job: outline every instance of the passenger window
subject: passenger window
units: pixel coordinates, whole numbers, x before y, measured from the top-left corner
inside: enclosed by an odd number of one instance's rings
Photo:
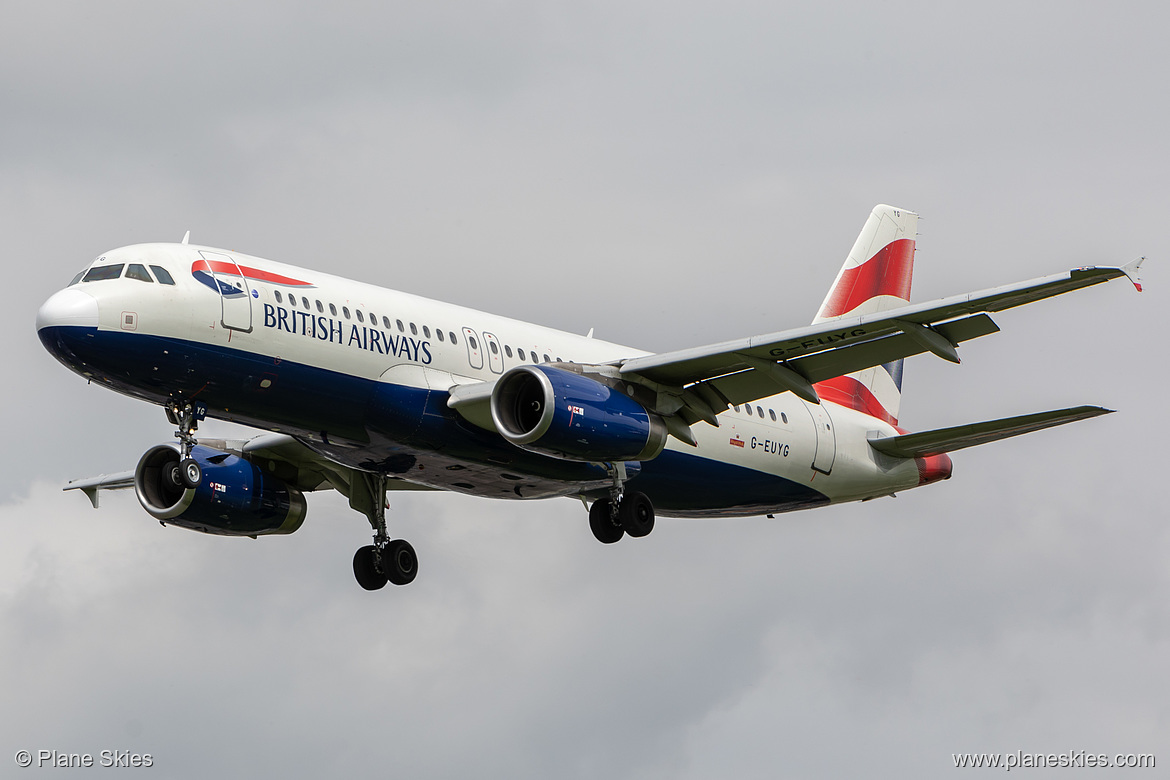
[[[457,340],[456,335],[452,332],[448,332],[450,343],[453,345],[457,345]]]
[[[545,363],[549,363],[552,362],[548,354],[546,353],[544,354],[543,355],[543,359]]]
[[[733,405],[733,408],[736,413],[739,413],[740,411],[740,407],[737,405]]]
[[[424,337],[429,339],[431,336],[430,331],[428,326],[423,326],[423,331]]]
[[[288,298],[289,305],[295,309],[297,305],[297,301],[295,296],[290,294]]]
[[[781,415],[782,422],[786,424],[788,423],[788,419],[786,413],[782,412]]]
[[[346,319],[350,319],[351,316],[348,308],[343,306],[342,309],[343,314]]]
[[[316,300],[315,302],[317,310],[320,314],[324,312],[324,308],[322,303],[320,300]]]
[[[469,337],[469,345],[473,350],[478,349],[477,340],[473,337]]]
[[[437,338],[441,342],[445,342],[445,337],[444,332],[437,328],[436,333]]]
[[[309,301],[306,297],[302,297],[301,301],[305,310],[309,311],[311,308]]]
[[[745,405],[745,410],[748,416],[753,416],[752,408],[749,403],[749,405]]]
[[[363,313],[359,310],[355,310],[355,313],[357,318],[359,322],[363,322],[364,323]]]
[[[388,330],[392,329],[392,326],[388,318],[383,314],[382,319],[383,327]]]
[[[335,305],[331,303],[329,305],[329,309],[332,316],[337,316],[337,310]]]
[[[150,267],[159,283],[166,285],[174,285],[175,283],[169,272],[163,267],[155,265],[151,265]]]
[[[513,356],[512,349],[509,345],[505,345],[505,353],[508,358],[510,358]]]
[[[527,360],[525,351],[522,347],[517,349],[518,356],[521,361],[525,361]]]
[[[415,323],[411,322],[410,324],[410,328],[412,335],[418,335],[418,331],[416,326]]]
[[[777,421],[777,417],[775,412],[773,409],[769,409],[769,414],[771,418],[772,421]]]
[[[397,321],[396,319],[396,324],[399,331],[404,333],[405,332],[405,328],[402,320],[398,319]]]
[[[283,303],[282,293],[278,290],[274,291],[275,300],[279,303]]]
[[[762,419],[764,415],[761,407],[757,405],[756,409],[758,416]]]
[[[117,265],[102,266],[91,268],[82,279],[82,282],[88,282],[115,279],[121,276],[125,264],[115,264]]]
[[[489,342],[489,347],[493,354],[498,354],[499,350],[496,342],[494,341]]]

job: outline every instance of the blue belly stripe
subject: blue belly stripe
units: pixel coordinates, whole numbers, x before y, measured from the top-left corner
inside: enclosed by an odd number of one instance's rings
[[[325,444],[311,443],[312,448],[350,467],[388,471],[419,483],[491,497],[532,498],[602,490],[606,472],[598,465],[556,459],[520,450],[497,435],[470,424],[447,406],[448,393],[386,383],[230,348],[144,334],[63,326],[40,329],[38,334],[46,349],[70,369],[122,393],[161,405],[173,396],[200,400],[208,406],[210,416],[298,436],[323,437]],[[781,477],[668,448],[657,458],[640,464],[641,472],[627,483],[630,488],[646,493],[662,515],[705,517],[749,515],[796,510],[830,503],[828,498],[812,488]],[[449,469],[467,463],[478,480],[491,479],[491,484],[460,483]],[[524,477],[523,490],[503,474]]]

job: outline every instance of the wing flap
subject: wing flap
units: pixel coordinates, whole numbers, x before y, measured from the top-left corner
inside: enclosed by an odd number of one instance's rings
[[[276,433],[257,436],[244,443],[241,450],[252,461],[265,458],[270,460],[269,468],[280,478],[304,491],[336,489],[348,497],[351,493],[356,471],[347,466],[336,463],[316,452],[303,442],[289,435]],[[386,480],[386,490],[430,490],[431,488],[413,483],[403,479],[391,477]],[[293,468],[281,467],[286,463]]]
[[[1057,410],[982,422],[923,432],[873,439],[869,441],[871,447],[885,454],[901,458],[911,458],[924,457],[958,450],[1110,413],[1115,411],[1095,406],[1081,406],[1073,408]]]
[[[899,333],[863,342],[857,343],[786,362],[787,366],[813,383],[850,373],[929,351],[923,343],[910,334]],[[698,386],[712,387],[734,406],[776,394],[784,389],[768,374],[758,369],[750,369],[702,382]],[[939,325],[933,329],[954,344],[997,332],[1000,328],[985,314],[979,314]]]

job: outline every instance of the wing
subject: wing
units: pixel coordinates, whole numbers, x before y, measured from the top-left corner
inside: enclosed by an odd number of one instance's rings
[[[242,456],[283,480],[286,484],[303,492],[336,489],[348,498],[353,494],[352,486],[360,479],[354,469],[333,462],[314,451],[294,437],[282,434],[264,434],[247,440],[200,439],[199,444]],[[94,508],[98,508],[101,492],[134,488],[135,471],[128,471],[115,474],[70,481],[62,490],[81,490],[90,500]],[[386,484],[386,490],[429,490],[430,488],[391,477]]]
[[[103,475],[96,477],[69,481],[62,490],[81,490],[88,498],[95,509],[99,508],[101,491],[106,491],[128,489],[134,487],[134,470],[110,475]]]
[[[701,419],[713,423],[713,414],[723,411],[727,404],[740,404],[788,390],[811,402],[819,402],[814,383],[886,363],[896,359],[929,352],[950,361],[959,362],[956,346],[961,342],[999,331],[988,314],[1008,309],[1126,276],[1141,290],[1137,271],[1144,257],[1122,267],[1084,267],[1046,277],[891,310],[708,346],[628,359],[617,364],[623,380],[638,382],[682,401],[677,413],[690,424]]]

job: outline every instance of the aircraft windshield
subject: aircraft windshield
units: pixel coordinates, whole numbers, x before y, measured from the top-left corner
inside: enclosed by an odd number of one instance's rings
[[[125,277],[151,283],[155,281],[164,285],[176,285],[171,273],[165,268],[157,265],[149,265],[150,270],[154,275],[154,279],[147,270],[145,264],[134,263],[127,268],[125,264],[117,264],[96,266],[83,270],[76,275],[67,286],[71,286],[81,283],[121,278],[125,269]]]
[[[87,282],[120,278],[125,264],[116,264],[114,265],[92,267],[82,278],[82,283]]]
[[[174,285],[175,283],[171,275],[165,268],[155,265],[149,266],[160,284],[169,285]]]
[[[153,279],[151,278],[144,265],[140,264],[131,264],[127,270],[126,275],[127,278],[133,279],[150,283],[153,283]]]

